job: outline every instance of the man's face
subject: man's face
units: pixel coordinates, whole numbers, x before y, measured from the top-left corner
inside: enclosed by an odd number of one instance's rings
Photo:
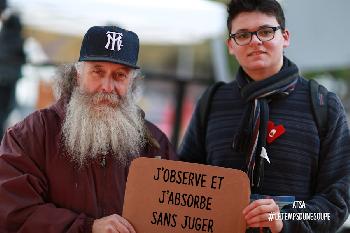
[[[96,62],[88,61],[84,63],[80,76],[78,74],[78,83],[80,87],[86,92],[90,94],[101,93],[112,94],[116,94],[121,97],[125,97],[128,91],[131,80],[131,71],[132,69],[124,65],[107,62]]]
[[[254,79],[260,80],[276,73],[277,73],[282,66],[283,62],[283,49],[289,46],[289,33],[286,29],[284,33],[280,30],[276,30],[273,40],[261,42],[254,34],[250,43],[242,46],[236,44],[236,42],[232,39],[228,39],[227,43],[228,49],[230,54],[235,56],[237,60],[244,70],[249,75]],[[275,17],[259,12],[242,12],[232,20],[231,33],[244,32],[252,32],[267,26],[272,27],[280,26],[279,25]],[[253,77],[263,77],[261,78],[255,78]]]
[[[132,78],[130,73],[131,69],[121,65],[103,62],[84,62],[82,67],[78,67],[78,84],[72,92],[71,97],[67,106],[66,114],[62,128],[64,143],[73,160],[82,165],[102,154],[108,154],[117,159],[120,163],[124,165],[132,158],[137,155],[145,143],[144,134],[145,130],[144,125],[144,121],[141,115],[135,99],[135,93],[137,86],[131,87]]]

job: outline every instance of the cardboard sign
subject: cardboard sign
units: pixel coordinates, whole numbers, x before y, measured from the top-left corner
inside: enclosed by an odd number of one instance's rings
[[[238,170],[176,161],[172,161],[149,158],[138,158],[133,161],[131,165],[128,177],[124,202],[123,215],[134,227],[137,233],[182,233],[186,232],[237,233],[244,233],[246,229],[246,224],[242,214],[243,209],[249,204],[250,189],[248,176],[243,172]]]

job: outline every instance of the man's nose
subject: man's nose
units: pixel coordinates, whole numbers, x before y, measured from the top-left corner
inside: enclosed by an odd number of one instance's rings
[[[252,33],[252,37],[250,43],[251,44],[261,44],[262,42],[258,37],[256,33],[254,33],[253,35]]]
[[[101,80],[103,81],[102,82],[101,87],[102,91],[106,93],[110,93],[114,91],[115,89],[115,82],[110,78],[105,78]]]

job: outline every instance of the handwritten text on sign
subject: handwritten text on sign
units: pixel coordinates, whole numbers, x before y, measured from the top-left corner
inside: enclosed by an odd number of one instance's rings
[[[232,228],[237,232],[245,232],[245,223],[242,215],[242,211],[249,201],[249,183],[248,179],[244,173],[237,170],[173,161],[144,158],[135,159],[130,168],[127,184],[123,214],[124,217],[130,221],[135,228],[137,232],[145,233],[164,232],[204,232],[219,233],[232,232]]]

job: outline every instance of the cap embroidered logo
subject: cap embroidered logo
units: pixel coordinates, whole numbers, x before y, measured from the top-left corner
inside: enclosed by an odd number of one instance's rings
[[[115,26],[93,26],[88,30],[84,36],[81,47],[79,61],[91,61],[110,62],[127,66],[133,69],[138,69],[140,68],[137,64],[139,48],[139,40],[137,34],[131,31],[126,30]]]
[[[117,43],[117,51],[120,51],[122,46],[122,38],[123,34],[121,33],[114,32],[110,31],[107,31],[106,35],[107,35],[108,40],[105,46],[106,50],[107,49],[111,46],[110,50],[114,50],[116,41]]]

